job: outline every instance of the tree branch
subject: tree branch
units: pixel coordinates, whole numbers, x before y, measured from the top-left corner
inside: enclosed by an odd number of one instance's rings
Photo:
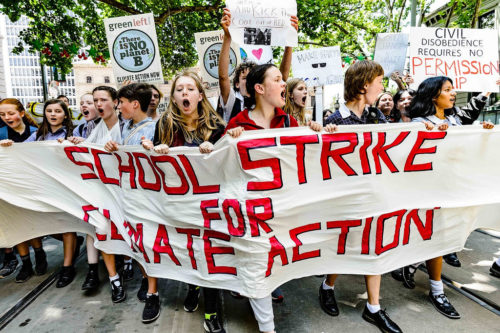
[[[314,42],[303,42],[299,41],[298,43],[304,45],[313,45],[317,46],[326,47],[330,45]]]
[[[137,14],[141,14],[143,13],[139,11],[134,8],[130,7],[119,2],[115,0],[96,0],[103,3],[104,3],[121,10],[128,13],[136,15]]]
[[[401,20],[404,12],[404,10],[406,6],[406,0],[404,0],[402,4],[398,19],[397,21],[396,32],[399,31],[400,27]]]
[[[451,18],[455,9],[457,5],[457,1],[456,0],[454,1],[453,2],[449,12],[446,22],[445,27],[448,28],[451,20]]]
[[[349,35],[349,32],[341,25],[335,22],[332,22],[332,24],[336,27],[343,33],[346,35]],[[368,56],[365,52],[362,47],[357,40],[353,40],[353,43],[354,41],[356,47],[363,55]]]
[[[478,20],[479,13],[479,9],[481,5],[481,0],[476,0],[476,4],[475,5],[473,17],[471,23],[471,28],[475,28],[476,24]]]

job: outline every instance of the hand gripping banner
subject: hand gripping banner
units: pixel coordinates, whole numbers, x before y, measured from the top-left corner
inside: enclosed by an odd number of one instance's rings
[[[0,247],[8,247],[37,236],[72,231],[88,233],[95,238],[96,247],[106,252],[129,255],[139,262],[153,276],[178,280],[202,286],[233,290],[250,297],[263,297],[288,280],[323,273],[381,274],[402,266],[460,250],[471,231],[479,227],[500,229],[500,130],[483,130],[480,126],[467,126],[441,131],[426,131],[422,124],[389,124],[372,126],[342,126],[335,134],[317,133],[305,128],[250,131],[235,139],[226,136],[215,145],[215,151],[207,155],[200,154],[197,148],[173,148],[168,156],[147,152],[141,147],[121,147],[117,153],[108,153],[100,146],[84,144],[76,146],[54,142],[33,142],[0,149]]]

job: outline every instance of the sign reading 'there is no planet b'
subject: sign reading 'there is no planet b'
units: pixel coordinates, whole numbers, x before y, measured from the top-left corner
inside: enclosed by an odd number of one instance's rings
[[[113,69],[117,84],[120,84],[127,80],[135,82],[143,82],[148,83],[163,82],[163,77],[153,13],[119,17],[105,19],[104,22],[109,49],[113,64]]]

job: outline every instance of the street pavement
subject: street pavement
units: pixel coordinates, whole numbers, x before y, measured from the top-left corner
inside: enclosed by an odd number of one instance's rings
[[[187,314],[182,307],[187,290],[187,285],[181,282],[163,279],[158,283],[162,308],[160,318],[147,326],[140,321],[144,304],[138,301],[136,295],[140,285],[140,270],[135,266],[135,279],[126,283],[128,297],[125,302],[116,305],[111,302],[109,284],[106,280],[104,264],[100,265],[101,287],[95,294],[87,295],[80,290],[87,270],[86,256],[82,254],[76,263],[77,276],[71,285],[58,290],[53,283],[3,328],[4,332],[183,332],[203,332],[203,292],[196,312]],[[500,256],[500,233],[491,235],[476,231],[471,234],[463,251],[458,254],[463,266],[457,269],[444,263],[443,275],[453,281],[453,287],[444,286],[449,299],[462,316],[461,320],[451,320],[438,313],[427,299],[429,285],[427,274],[420,269],[415,276],[417,287],[413,290],[406,289],[388,274],[383,275],[381,291],[381,306],[386,309],[392,319],[406,332],[500,332],[500,279],[489,275],[489,268],[495,258]],[[274,305],[276,332],[378,332],[377,328],[365,322],[361,317],[367,298],[363,276],[343,275],[338,278],[335,290],[340,309],[339,317],[330,317],[321,310],[318,301],[318,288],[323,279],[315,276],[290,281],[281,287],[286,298],[283,303]],[[0,317],[3,318],[7,311],[54,273],[62,261],[62,247],[60,242],[48,237],[43,243],[49,257],[49,272],[43,276],[37,276],[22,284],[14,283],[15,274],[0,281]],[[227,291],[223,291],[220,306],[222,310],[224,326],[227,332],[259,332],[247,299],[235,299]],[[459,292],[461,287],[479,297],[479,302],[484,305],[483,300],[490,304],[490,309],[481,305]],[[496,313],[490,310],[496,308]]]

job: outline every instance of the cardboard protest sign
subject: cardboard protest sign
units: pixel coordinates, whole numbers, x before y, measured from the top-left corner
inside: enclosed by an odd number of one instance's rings
[[[240,45],[240,54],[242,62],[247,62],[251,61],[258,64],[262,64],[271,63],[273,60],[273,52],[271,46],[255,45]]]
[[[452,127],[447,131],[427,131],[422,123],[397,124],[343,126],[335,133],[315,132],[306,127],[251,131],[246,131],[237,139],[226,136],[216,143],[213,153],[202,155],[197,147],[174,147],[167,156],[146,151],[140,146],[121,146],[115,153],[106,152],[102,146],[85,143],[75,145],[50,141],[15,144],[11,147],[0,147],[0,247],[10,247],[25,240],[49,234],[77,231],[93,235],[97,248],[105,252],[132,256],[151,276],[167,278],[207,287],[233,290],[250,297],[266,297],[277,287],[292,279],[331,272],[370,275],[382,274],[400,267],[460,250],[472,231],[481,227],[500,230],[500,187],[491,185],[500,183],[498,146],[500,142],[500,129],[484,130],[479,126]],[[26,156],[37,162],[26,164]]]
[[[204,82],[207,84],[207,89],[214,89],[218,87],[219,83],[218,66],[219,68],[219,56],[221,49],[224,36],[224,32],[221,30],[217,31],[213,31],[194,33],[197,48],[200,67]],[[238,64],[241,62],[239,48],[235,43],[231,43],[229,58],[229,68],[228,72],[230,77],[232,76]]]
[[[389,77],[393,72],[397,71],[403,73],[404,68],[406,61],[406,57],[408,46],[408,41],[409,35],[405,33],[378,33],[377,37],[374,55],[374,60],[382,66],[384,70],[384,76]]]
[[[296,0],[276,0],[272,1],[256,0],[226,0],[226,6],[231,12],[232,21],[229,30],[234,41],[240,45],[246,44],[255,45],[290,46],[297,46],[298,42],[297,31],[291,26],[290,17],[297,14]]]
[[[343,74],[341,60],[340,50],[339,46],[334,46],[330,47],[312,49],[293,53],[292,64],[292,70],[295,77],[300,77],[306,82],[308,86],[316,86],[336,84],[343,84]]]
[[[118,17],[106,19],[104,21],[109,50],[113,63],[113,70],[117,83],[120,84],[127,80],[138,82],[152,83],[163,82],[163,77],[153,13],[139,15]]]
[[[438,28],[410,28],[410,73],[413,77],[417,86],[421,82],[427,78],[435,76],[447,76],[453,80],[455,89],[459,91],[481,92],[486,91],[496,92],[499,88],[495,83],[499,76],[498,31],[489,29],[460,29]]]

